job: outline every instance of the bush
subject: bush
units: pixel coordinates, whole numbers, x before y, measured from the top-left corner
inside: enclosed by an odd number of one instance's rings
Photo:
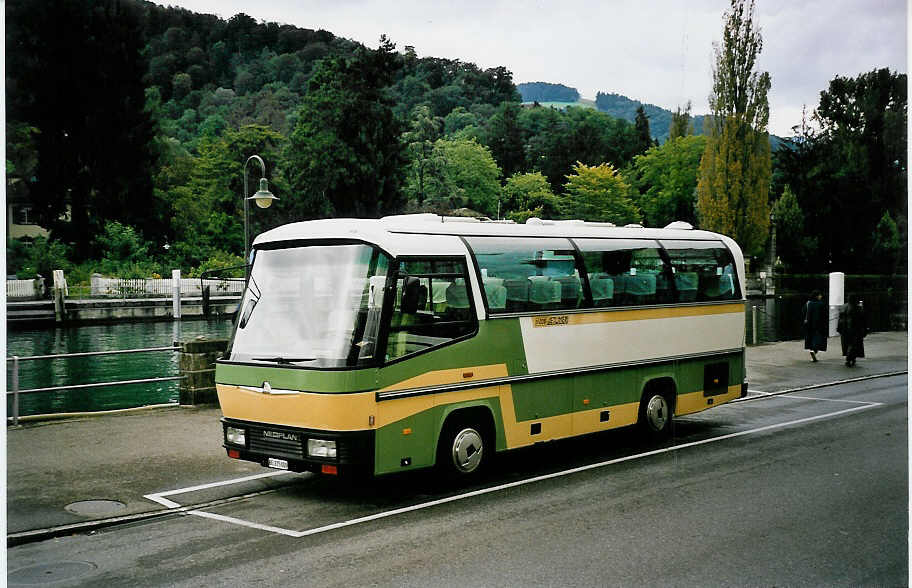
[[[50,241],[43,237],[36,237],[30,247],[22,243],[14,246],[15,250],[12,254],[17,256],[20,264],[16,270],[17,276],[27,279],[39,274],[49,281],[52,280],[53,271],[59,269],[66,273],[72,270],[74,266],[69,260],[71,256],[71,251],[65,244],[55,241]],[[11,251],[8,246],[8,261]]]
[[[207,271],[228,268],[236,268],[232,270],[220,273],[215,277],[244,277],[244,271],[243,266],[244,262],[242,257],[221,251],[215,251],[209,258],[198,266],[191,269],[188,273],[188,277],[200,277],[201,274]]]

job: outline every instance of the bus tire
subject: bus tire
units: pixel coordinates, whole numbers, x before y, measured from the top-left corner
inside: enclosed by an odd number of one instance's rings
[[[660,387],[652,386],[647,386],[640,403],[638,421],[638,425],[647,438],[654,440],[664,439],[670,436],[673,425],[673,417],[674,409],[668,393]]]
[[[469,419],[458,418],[447,421],[441,433],[438,444],[437,457],[437,465],[442,474],[447,478],[457,480],[469,480],[478,477],[490,459],[490,454],[493,450],[493,445],[486,433],[486,428],[479,423]]]

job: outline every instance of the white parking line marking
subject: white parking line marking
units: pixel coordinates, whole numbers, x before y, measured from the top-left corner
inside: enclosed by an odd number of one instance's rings
[[[876,406],[880,406],[884,404],[882,403],[871,401],[862,401],[814,397],[800,396],[788,393],[769,393],[757,391],[751,391],[758,395],[769,397],[778,397],[798,399],[823,401],[828,402],[836,402],[856,404]]]
[[[295,472],[285,471],[273,471],[265,473],[253,475],[239,478],[205,484],[174,490],[145,495],[145,498],[170,508],[177,508],[182,505],[163,497],[181,494],[218,487],[235,484],[258,479],[290,474]]]
[[[646,452],[534,477],[427,502],[361,517],[302,531],[280,528],[198,510],[191,510],[186,513],[196,516],[297,538],[319,534],[329,531],[408,513],[487,494],[596,469],[634,460],[748,435],[796,425],[804,424],[882,406],[880,402],[863,402],[858,406],[828,413],[765,426]],[[169,507],[179,509],[180,505],[162,497],[203,489],[227,485],[243,481],[289,473],[280,471],[241,478],[148,495],[144,497]],[[813,398],[813,400],[829,400]]]
[[[196,510],[187,513],[197,516],[243,526],[294,537],[301,537],[300,532],[280,528],[256,523],[222,515]]]

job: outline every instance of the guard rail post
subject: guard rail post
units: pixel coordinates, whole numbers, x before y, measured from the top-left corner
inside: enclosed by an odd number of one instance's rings
[[[758,318],[757,316],[758,312],[758,308],[756,305],[752,305],[752,328],[753,344],[756,345],[758,344],[758,331],[757,333],[758,325]]]
[[[19,357],[15,355],[11,357],[13,361],[12,374],[12,382],[13,400],[12,409],[13,425],[18,427],[19,421]]]
[[[181,406],[209,405],[218,403],[215,385],[215,361],[221,357],[227,349],[228,339],[208,339],[201,336],[189,341],[179,342],[179,373],[182,378],[179,385],[179,402]]]

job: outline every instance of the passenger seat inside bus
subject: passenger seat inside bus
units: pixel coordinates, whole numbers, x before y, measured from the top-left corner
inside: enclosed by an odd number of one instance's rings
[[[506,289],[506,311],[518,312],[527,310],[529,303],[529,292],[531,284],[527,278],[519,278],[517,279],[505,279],[503,284]]]
[[[691,302],[696,301],[699,281],[699,275],[695,272],[677,272],[675,275],[675,284],[678,294],[678,302]]]
[[[558,281],[553,281],[547,276],[533,276],[529,278],[531,285],[529,299],[532,310],[547,310],[559,308],[561,301],[561,285]]]
[[[468,296],[468,292],[464,278],[457,278],[446,288],[446,308],[445,315],[448,320],[471,320],[471,306]]]
[[[589,281],[593,299],[594,306],[599,307],[604,307],[612,305],[614,296],[614,282],[612,278],[608,277],[601,277],[597,274],[590,274]]]
[[[562,308],[578,308],[580,305],[582,288],[579,277],[575,275],[570,275],[566,276],[560,276],[553,278],[561,286],[560,295],[560,304]]]

